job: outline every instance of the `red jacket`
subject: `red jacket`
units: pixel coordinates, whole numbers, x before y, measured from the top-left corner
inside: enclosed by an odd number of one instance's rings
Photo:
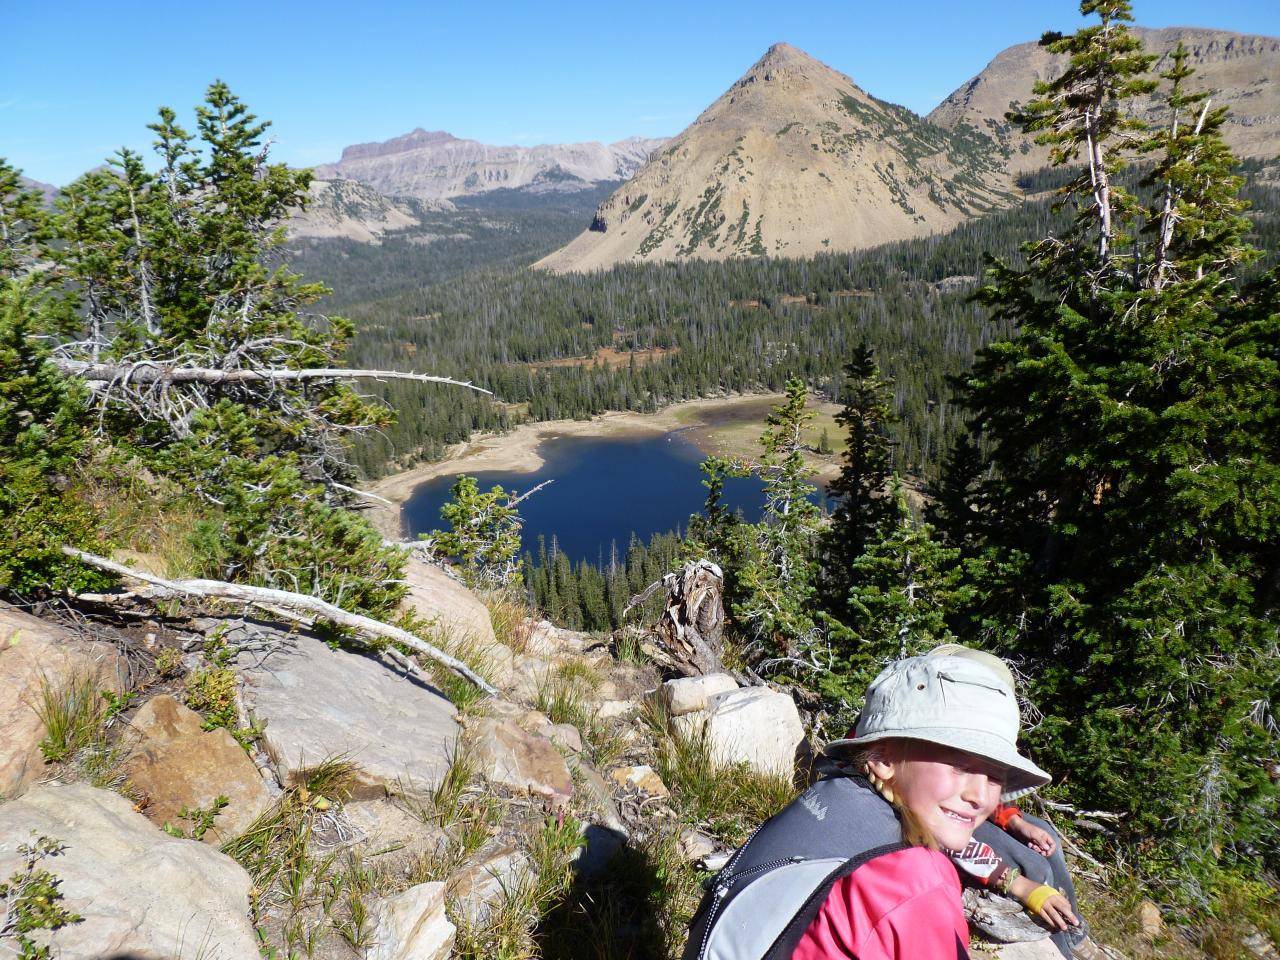
[[[877,857],[836,883],[791,956],[796,960],[967,960],[968,929],[962,906],[962,890],[956,871],[946,854],[920,847],[913,847]]]

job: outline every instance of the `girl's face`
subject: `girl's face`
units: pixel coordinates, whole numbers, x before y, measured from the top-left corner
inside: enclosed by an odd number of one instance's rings
[[[920,741],[903,741],[900,750],[891,752],[892,759],[872,759],[869,764],[871,770],[891,787],[897,801],[914,813],[942,847],[953,850],[962,850],[970,840],[974,830],[994,812],[1004,788],[1005,770],[992,762],[955,749]]]

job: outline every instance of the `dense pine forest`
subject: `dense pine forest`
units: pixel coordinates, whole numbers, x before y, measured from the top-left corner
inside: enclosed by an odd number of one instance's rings
[[[1015,260],[1025,238],[1061,229],[1067,216],[1053,213],[1049,194],[1066,176],[1052,169],[1022,178],[1026,202],[937,236],[859,252],[786,259],[623,266],[606,272],[563,276],[512,268],[536,258],[537,249],[499,244],[489,249],[496,261],[469,270],[460,246],[389,241],[380,246],[313,244],[294,262],[344,293],[330,304],[355,320],[359,333],[352,347],[353,363],[464,377],[494,391],[501,405],[458,392],[391,383],[379,391],[400,414],[395,425],[360,444],[356,461],[371,476],[418,459],[433,459],[474,430],[503,429],[515,416],[542,420],[588,417],[610,409],[651,411],[672,402],[723,393],[777,391],[794,375],[836,402],[842,401],[839,373],[855,344],[866,339],[895,386],[897,466],[933,480],[959,423],[948,379],[966,371],[977,350],[1008,331],[970,298],[989,256]],[[1273,165],[1243,164],[1257,246],[1274,252],[1280,232],[1280,190]],[[497,211],[502,198],[489,198],[486,216],[520,223],[552,244],[573,217],[571,200],[553,212]],[[612,366],[584,359],[580,366],[541,367],[548,359],[593,358],[603,347],[624,352],[662,348],[663,353]]]

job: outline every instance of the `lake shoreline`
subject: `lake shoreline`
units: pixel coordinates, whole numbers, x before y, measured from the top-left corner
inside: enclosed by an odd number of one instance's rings
[[[364,487],[364,491],[390,502],[386,504],[373,501],[367,516],[384,535],[398,539],[403,536],[402,505],[419,485],[436,477],[488,471],[537,472],[545,462],[540,450],[544,441],[564,437],[633,437],[687,430],[687,437],[707,454],[716,452],[710,435],[699,427],[711,427],[714,421],[737,407],[750,408],[777,401],[781,394],[744,394],[726,397],[692,400],[670,405],[651,415],[632,411],[609,411],[590,420],[560,420],[523,423],[507,433],[478,435],[466,442],[450,447],[444,459],[423,464],[392,474]]]

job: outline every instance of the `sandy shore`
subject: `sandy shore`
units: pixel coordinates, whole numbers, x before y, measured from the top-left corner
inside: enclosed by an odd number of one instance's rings
[[[751,412],[777,400],[773,395],[747,395],[722,398],[695,400],[672,405],[654,414],[631,412],[608,412],[589,421],[569,420],[526,423],[505,434],[477,436],[470,441],[450,448],[445,458],[390,475],[366,487],[366,491],[391,502],[390,506],[378,503],[369,513],[370,518],[385,535],[400,537],[400,506],[422,482],[438,477],[483,471],[536,472],[544,463],[540,448],[546,439],[570,436],[582,437],[637,436],[667,432],[683,428],[708,426],[732,414],[736,407]],[[690,432],[690,438],[701,446],[706,432],[695,429]]]

